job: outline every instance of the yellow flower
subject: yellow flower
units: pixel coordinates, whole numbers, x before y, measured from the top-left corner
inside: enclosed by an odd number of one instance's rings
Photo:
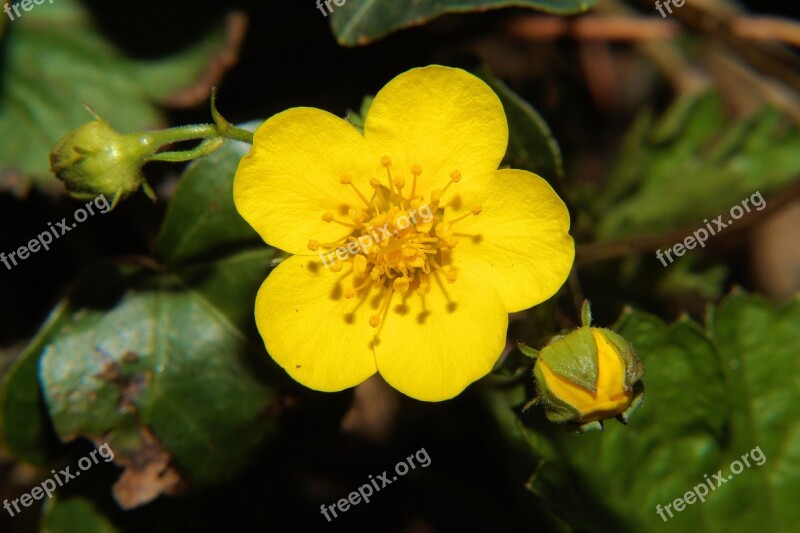
[[[293,108],[273,116],[258,129],[251,152],[241,162],[234,181],[235,207],[268,244],[294,254],[273,270],[257,294],[255,316],[269,354],[297,381],[315,390],[336,391],[357,385],[377,372],[397,390],[420,400],[437,401],[454,397],[471,383],[489,373],[504,348],[509,312],[521,311],[551,297],[565,281],[574,259],[574,243],[569,234],[569,215],[563,202],[543,179],[525,170],[497,170],[507,148],[508,127],[501,102],[485,83],[463,70],[431,65],[403,73],[387,84],[376,96],[365,119],[363,134],[343,119],[314,108]]]

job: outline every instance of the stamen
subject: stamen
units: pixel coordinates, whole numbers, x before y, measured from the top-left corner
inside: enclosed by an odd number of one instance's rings
[[[366,271],[367,267],[367,260],[365,256],[361,255],[356,255],[353,260],[353,271],[356,276],[360,276]]]
[[[465,213],[458,217],[446,222],[451,225],[456,223],[469,217],[470,215],[477,216],[482,212],[482,205],[477,205],[472,207],[471,212]]]
[[[330,271],[336,273],[340,272],[343,268],[344,264],[344,262],[340,260],[336,261],[335,261],[329,266]]]
[[[444,188],[432,191],[431,196],[431,203],[438,207],[442,197],[449,187],[454,183],[460,182],[462,176],[459,170],[454,170],[450,175],[450,181],[446,184]]]
[[[418,164],[414,164],[411,168],[411,173],[413,177],[412,186],[410,194],[410,199],[413,200],[415,196],[417,178],[422,172],[422,167]]]
[[[340,183],[344,185],[350,185],[355,192],[361,200],[366,206],[370,205],[369,201],[366,198],[360,191],[352,182],[352,177],[348,174],[344,174],[340,179]]]
[[[359,226],[352,224],[340,221],[335,219],[333,213],[327,212],[322,216],[322,220],[328,223],[333,222],[352,229],[358,229]]]
[[[387,205],[387,203],[382,190],[380,181],[374,177],[370,179],[370,184],[373,189],[375,189],[380,201],[380,205]]]
[[[385,298],[381,308],[378,314],[371,316],[369,320],[370,324],[374,329],[381,325],[384,321],[386,313],[388,310],[389,305],[394,292],[392,285],[387,290],[387,294]]]
[[[363,289],[370,285],[373,281],[370,276],[367,276],[363,282],[357,286],[352,289],[356,292],[360,292]]]
[[[397,292],[401,294],[405,294],[409,289],[410,283],[409,279],[405,277],[401,277],[403,278],[398,278],[394,280],[393,285],[393,289]]]
[[[348,216],[357,223],[359,224],[363,223],[367,216],[367,214],[365,210],[353,207],[348,209]]]
[[[387,154],[380,158],[380,166],[387,170],[388,184],[377,177],[370,177],[369,184],[375,192],[371,201],[355,186],[351,173],[342,174],[339,179],[340,183],[351,187],[364,205],[348,207],[346,221],[336,219],[333,212],[323,213],[322,220],[329,223],[333,222],[353,230],[348,236],[336,243],[321,243],[311,238],[307,245],[311,251],[325,250],[328,257],[335,252],[327,251],[344,246],[354,250],[352,243],[358,244],[358,253],[349,254],[343,262],[338,256],[330,261],[329,270],[341,273],[346,262],[352,265],[343,278],[351,277],[343,291],[345,299],[360,298],[356,308],[367,301],[371,286],[378,290],[382,301],[376,314],[369,317],[369,323],[378,335],[386,319],[393,295],[398,292],[404,299],[412,290],[421,297],[425,308],[425,296],[435,281],[445,292],[444,278],[449,283],[455,283],[458,277],[447,252],[457,244],[458,238],[454,233],[452,225],[471,215],[479,215],[482,209],[479,204],[452,220],[445,221],[439,205],[451,185],[460,182],[462,176],[459,170],[451,171],[448,182],[443,188],[431,191],[428,202],[423,195],[416,196],[417,179],[422,173],[422,166],[415,163],[409,168],[412,179],[410,190],[406,189],[406,176],[392,177],[392,160]],[[427,219],[414,218],[414,212],[426,213]]]

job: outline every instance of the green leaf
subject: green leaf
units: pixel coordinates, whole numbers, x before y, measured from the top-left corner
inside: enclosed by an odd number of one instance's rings
[[[261,248],[266,248],[258,235],[237,212],[233,200],[232,181],[240,160],[250,149],[249,144],[228,140],[222,147],[212,154],[192,163],[183,174],[175,194],[170,204],[156,244],[157,255],[170,265],[183,264],[244,246],[261,244]],[[244,128],[255,129],[256,124],[248,124]]]
[[[146,61],[130,59],[102,37],[85,8],[75,0],[59,0],[35,8],[10,24],[3,42],[4,63],[0,85],[0,137],[4,140],[0,147],[0,188],[13,188],[22,193],[32,184],[56,191],[62,188],[49,170],[49,152],[60,138],[91,119],[83,104],[88,103],[115,128],[124,133],[161,126],[165,118],[157,106],[198,78],[214,54],[225,49],[223,30],[215,31],[189,49],[172,56]]]
[[[0,441],[17,459],[42,466],[48,460],[45,446],[49,423],[42,409],[42,397],[37,378],[39,357],[43,348],[63,326],[69,311],[69,304],[65,301],[58,305],[52,312],[35,337],[3,376],[0,386]]]
[[[554,14],[565,15],[583,12],[596,4],[598,0],[347,0],[342,6],[332,5],[331,26],[339,43],[346,46],[363,45],[405,27],[423,24],[443,14],[482,11],[507,7],[526,7]],[[327,10],[322,6],[323,13],[327,16]]]
[[[496,92],[503,105],[509,125],[509,143],[505,161],[513,168],[528,170],[541,176],[552,184],[563,177],[564,172],[562,155],[559,146],[546,122],[530,104],[510,89],[505,83],[493,76],[487,68],[482,67],[477,74],[482,79]]]
[[[0,440],[17,459],[42,466],[52,455],[50,448],[52,432],[50,421],[47,417],[42,395],[38,380],[38,370],[42,351],[64,331],[69,330],[70,315],[80,308],[94,308],[108,305],[105,294],[118,286],[118,278],[104,275],[107,271],[89,270],[76,284],[67,297],[54,308],[35,336],[3,376],[0,386]]]
[[[728,276],[728,268],[723,265],[708,266],[699,263],[696,256],[686,256],[675,262],[666,272],[663,278],[658,281],[656,288],[657,293],[661,296],[671,297],[700,298],[709,301],[717,301],[722,297],[725,280]]]
[[[721,531],[757,529],[765,523],[778,530],[790,530],[800,517],[794,502],[800,482],[800,434],[794,413],[800,396],[798,357],[800,349],[800,299],[779,308],[755,296],[733,294],[710,314],[707,330],[686,318],[667,325],[658,318],[636,312],[625,313],[616,328],[636,349],[647,370],[644,380],[647,391],[645,402],[627,427],[609,420],[604,433],[573,437],[545,421],[536,408],[525,414],[529,442],[542,461],[529,486],[576,529],[655,530],[666,525],[655,509],[670,504],[721,471],[727,482],[708,491],[705,503],[696,501],[669,519],[669,527],[676,530]],[[743,455],[751,463],[737,475],[731,469],[733,460],[743,464]],[[767,460],[758,459],[757,447]]]
[[[57,433],[64,441],[83,435],[98,443],[108,441],[121,463],[129,468],[114,488],[123,507],[133,507],[164,493],[173,493],[185,482],[190,488],[199,488],[232,478],[252,460],[252,453],[274,429],[268,414],[276,399],[268,374],[269,362],[254,328],[253,309],[256,293],[266,277],[275,254],[238,215],[232,201],[232,182],[239,160],[249,147],[230,141],[219,150],[189,166],[172,201],[156,248],[172,270],[155,272],[117,270],[100,277],[120,279],[119,289],[108,295],[114,303],[105,308],[83,309],[72,317],[71,327],[47,346],[39,369],[47,403]]]
[[[741,456],[755,446],[760,446],[767,461],[761,466],[752,466],[723,487],[713,502],[719,529],[758,529],[766,523],[776,530],[792,530],[800,520],[800,509],[796,504],[800,481],[800,423],[796,415],[800,394],[800,331],[800,298],[778,308],[760,296],[734,293],[711,314],[709,328],[721,354],[723,365],[727,370],[732,396],[731,438],[726,461],[741,460]],[[748,501],[747,510],[739,504]]]
[[[615,171],[601,194],[600,205],[603,214],[597,234],[604,239],[640,234],[657,233],[690,225],[704,226],[704,220],[723,215],[723,223],[731,220],[729,210],[759,191],[765,198],[791,183],[800,173],[800,130],[773,109],[766,109],[747,119],[734,120],[726,118],[719,96],[713,92],[700,95],[687,95],[678,99],[659,121],[654,124],[650,112],[645,112],[634,124],[625,143]]]
[[[563,518],[576,527],[590,528],[592,518],[612,514],[615,520],[630,527],[657,526],[661,520],[655,513],[655,505],[670,502],[697,483],[697,476],[712,470],[721,456],[717,444],[724,438],[725,423],[729,409],[726,389],[716,351],[699,326],[686,320],[667,325],[655,317],[639,313],[630,313],[622,317],[619,333],[634,346],[646,369],[644,381],[648,395],[628,427],[614,421],[606,422],[604,433],[583,435],[579,438],[568,435],[559,427],[542,427],[547,440],[536,445],[548,459],[532,481],[532,491],[561,508]],[[580,506],[587,507],[587,514],[567,510],[568,501],[561,504],[554,498],[568,487],[558,485],[569,480],[588,492]]]
[[[44,533],[114,533],[118,531],[106,517],[101,514],[89,500],[75,497],[67,499],[56,497],[46,502],[43,510],[39,532]]]
[[[110,266],[88,277],[87,287],[96,279],[106,283],[95,292],[102,302],[82,306],[73,301],[66,325],[45,345],[38,369],[45,400],[57,435],[65,442],[83,436],[99,444],[108,442],[115,454],[115,461],[127,468],[113,489],[119,503],[127,509],[145,503],[163,493],[172,494],[184,488],[197,489],[228,480],[247,466],[275,427],[270,414],[277,400],[270,362],[256,333],[253,311],[256,294],[267,275],[277,252],[264,244],[236,213],[231,194],[234,171],[247,147],[232,142],[187,168],[169,211],[158,244],[159,253],[167,260],[167,265],[140,262],[153,268]]]
[[[133,507],[161,493],[173,493],[182,479],[194,489],[225,480],[239,472],[252,459],[251,454],[273,428],[266,414],[277,398],[265,379],[267,360],[261,351],[253,349],[244,330],[250,324],[232,323],[230,315],[215,305],[215,301],[226,301],[219,293],[232,284],[253,290],[239,301],[253,301],[257,287],[266,275],[266,256],[246,260],[248,267],[230,271],[222,267],[206,276],[201,287],[192,286],[177,276],[115,269],[105,274],[107,278],[117,277],[122,282],[111,309],[81,309],[72,315],[69,326],[43,352],[40,373],[44,394],[57,434],[65,441],[82,435],[98,443],[108,442],[116,454],[116,461],[129,467],[114,490],[123,507]],[[163,473],[159,465],[173,464],[178,471]]]

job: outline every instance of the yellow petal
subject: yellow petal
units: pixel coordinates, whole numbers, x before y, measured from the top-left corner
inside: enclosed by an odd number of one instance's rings
[[[337,391],[357,385],[376,372],[375,358],[371,347],[374,331],[368,324],[369,316],[376,312],[367,305],[358,306],[359,301],[345,299],[340,281],[345,272],[334,273],[324,267],[318,257],[292,256],[271,272],[259,291],[256,301],[256,322],[267,349],[273,359],[297,381],[310,388],[321,391]]]
[[[453,264],[458,270],[474,272],[495,288],[509,313],[519,311],[547,300],[563,285],[572,267],[575,252],[573,240],[569,234],[570,218],[566,206],[545,180],[527,171],[510,169],[495,171],[472,180],[453,185],[445,220],[450,220],[478,205],[482,208],[479,215],[466,218],[452,226],[459,241],[452,254]]]
[[[498,295],[490,286],[469,272],[459,272],[455,283],[450,284],[439,276],[439,284],[433,280],[423,308],[421,297],[413,293],[405,301],[398,295],[394,295],[389,313],[382,327],[375,351],[379,372],[390,385],[408,396],[425,401],[439,401],[451,398],[462,392],[468,385],[489,373],[505,347],[508,316]]]
[[[508,140],[508,127],[502,104],[494,92],[481,80],[463,70],[435,65],[411,70],[397,76],[378,92],[365,119],[365,136],[373,152],[379,156],[388,155],[392,160],[392,172],[405,178],[407,185],[411,183],[411,165],[420,164],[422,172],[418,179],[417,192],[427,193],[431,188],[442,188],[447,184],[452,171],[459,170],[466,181],[473,176],[497,169],[506,151]]]
[[[257,129],[252,150],[240,163],[234,181],[234,199],[237,210],[268,244],[294,254],[309,254],[308,242],[312,239],[322,242],[338,241],[351,232],[350,228],[321,220],[325,213],[332,213],[338,220],[347,221],[347,206],[365,206],[352,187],[341,183],[341,178],[346,175],[352,179],[352,183],[369,199],[373,192],[369,185],[369,178],[374,175],[376,163],[368,156],[364,139],[356,129],[344,120],[321,110],[310,108],[293,108],[273,116]]]

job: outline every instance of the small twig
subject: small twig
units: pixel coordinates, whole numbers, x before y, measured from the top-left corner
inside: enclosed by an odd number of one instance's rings
[[[590,16],[573,19],[544,16],[532,16],[512,20],[505,29],[513,37],[529,40],[552,40],[566,37],[581,40],[624,41],[656,41],[671,40],[682,33],[682,26],[675,21],[658,19],[653,17],[629,16]],[[759,41],[776,41],[800,47],[800,23],[775,17],[746,17],[742,16],[733,18],[728,22],[731,32],[740,38]]]
[[[672,21],[663,21],[647,17],[620,16],[586,17],[572,19],[544,16],[526,16],[511,21],[506,27],[506,32],[516,38],[531,40],[551,40],[567,37],[583,40],[623,41],[667,40],[672,39],[680,33],[680,25]]]
[[[698,228],[697,224],[691,227],[687,227],[659,235],[640,236],[614,241],[578,245],[576,252],[576,266],[582,266],[592,263],[628,255],[654,251],[664,246],[671,246],[682,241],[687,237],[692,235]],[[756,211],[725,230],[725,237],[748,230],[769,218],[800,196],[800,178],[784,191],[768,200],[764,209],[760,211]]]

